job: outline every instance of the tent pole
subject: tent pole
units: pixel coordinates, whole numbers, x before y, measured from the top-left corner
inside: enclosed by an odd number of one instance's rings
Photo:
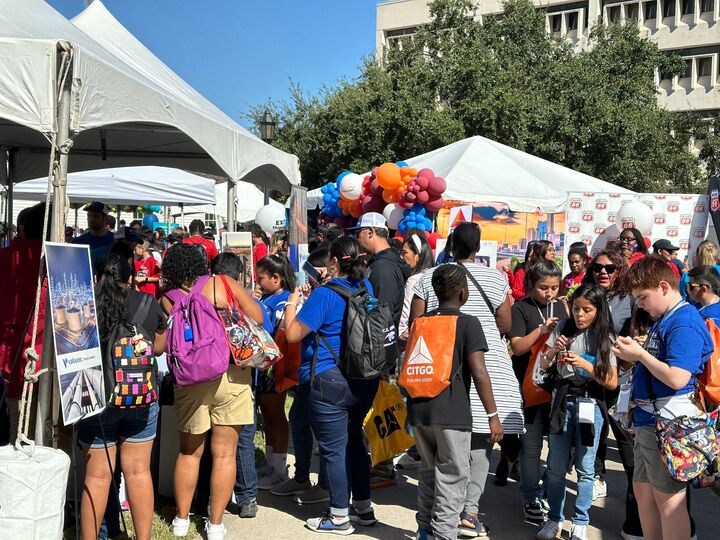
[[[264,187],[263,194],[264,195],[263,199],[263,203],[265,206],[269,205],[270,195],[270,190],[268,187]]]
[[[180,221],[181,227],[185,228],[184,227],[185,225],[184,218],[184,203],[180,203],[181,215],[181,223]]]
[[[4,185],[6,187],[5,198],[5,221],[7,229],[7,239],[9,245],[10,229],[12,225],[13,216],[12,211],[12,205],[11,200],[13,187],[11,182],[9,182],[8,167],[8,148],[3,146],[4,147],[0,147],[0,185]]]
[[[60,90],[57,113],[57,146],[59,150],[58,164],[53,171],[54,177],[53,181],[54,193],[51,220],[51,241],[64,242],[64,232],[66,216],[66,194],[68,163],[68,154],[71,146],[70,133],[72,64],[71,48],[67,43],[58,42],[59,61],[58,78],[64,82]],[[59,406],[59,391],[56,380],[56,360],[53,342],[53,327],[48,295],[43,341],[42,367],[49,370],[39,377],[37,401],[38,405],[35,428],[35,441],[38,445],[57,447],[58,442]]]
[[[228,184],[227,189],[228,189],[227,202],[227,228],[228,232],[236,232],[236,195],[237,189],[236,182],[232,180],[228,180]]]

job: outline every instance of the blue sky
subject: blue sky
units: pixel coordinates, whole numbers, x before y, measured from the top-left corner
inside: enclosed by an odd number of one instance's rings
[[[299,83],[304,91],[314,93],[324,85],[333,86],[338,79],[357,75],[362,58],[373,51],[375,46],[375,0],[104,0],[105,5],[122,24],[162,60],[197,90],[231,117],[248,127],[248,122],[243,116],[251,106],[265,102],[269,98],[277,101],[287,98],[290,80]],[[84,0],[45,0],[68,19],[84,10]]]

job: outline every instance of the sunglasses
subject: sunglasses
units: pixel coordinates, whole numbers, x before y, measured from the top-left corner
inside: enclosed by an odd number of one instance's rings
[[[604,269],[607,274],[613,274],[617,269],[616,264],[606,264],[594,263],[592,267],[594,273],[600,273]]]
[[[703,284],[695,283],[688,283],[687,286],[687,288],[692,290],[703,286]]]
[[[635,239],[634,237],[621,237],[623,236],[619,237],[619,243],[630,243],[636,240]]]

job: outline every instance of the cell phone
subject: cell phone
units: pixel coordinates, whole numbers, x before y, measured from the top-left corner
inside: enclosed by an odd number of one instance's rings
[[[306,276],[312,279],[320,285],[321,280],[319,271],[307,261],[306,261],[301,269],[305,272]]]

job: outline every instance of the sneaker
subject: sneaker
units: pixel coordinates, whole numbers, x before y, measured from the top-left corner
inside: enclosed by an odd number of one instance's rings
[[[227,531],[225,527],[222,523],[218,524],[211,524],[208,519],[206,523],[205,530],[207,540],[224,540]]]
[[[237,514],[240,518],[255,518],[257,514],[258,510],[257,499],[253,498],[238,505],[238,509]]]
[[[264,477],[271,476],[274,471],[275,473],[275,468],[270,464],[267,461],[256,471],[258,480]]]
[[[642,536],[634,535],[624,532],[626,531],[621,531],[621,537],[625,540],[642,540],[645,538]]]
[[[593,484],[593,501],[599,498],[607,497],[607,484],[604,480],[599,477],[596,477]]]
[[[364,526],[371,526],[377,523],[378,521],[375,517],[372,507],[367,508],[364,512],[360,513],[352,506],[350,510],[349,517],[350,521],[359,525]]]
[[[258,489],[263,490],[271,490],[277,488],[281,485],[285,483],[289,480],[287,473],[283,474],[273,471],[269,476],[259,477],[257,483]]]
[[[555,521],[548,521],[542,529],[541,529],[536,536],[536,540],[553,540],[557,538],[561,534],[562,530],[561,524]]]
[[[404,470],[414,470],[418,469],[421,461],[420,458],[413,457],[406,453],[404,453],[395,460],[394,464],[397,469]]]
[[[469,538],[486,537],[489,535],[490,531],[489,527],[485,523],[480,522],[478,518],[466,512],[461,512],[460,517],[460,523],[458,527],[458,537],[465,537]],[[470,526],[463,524],[463,521],[471,524]]]
[[[331,515],[327,514],[319,518],[311,518],[306,521],[306,526],[310,529],[316,532],[331,533],[341,535],[351,535],[354,531],[354,527],[349,519],[338,523]]]
[[[190,518],[182,519],[176,516],[172,522],[172,532],[174,536],[179,537],[183,537],[187,535],[189,531],[190,525]]]
[[[588,538],[587,533],[588,525],[572,525],[571,530],[570,536],[570,540],[587,540]]]
[[[434,537],[432,531],[424,528],[419,528],[416,534],[416,540],[434,540]]]
[[[526,522],[532,525],[540,526],[544,523],[545,519],[545,514],[540,503],[536,502],[532,502],[524,505],[524,512],[525,522]]]
[[[550,506],[547,497],[546,499],[545,497],[541,499],[540,503],[544,516],[545,514],[546,518],[550,510]]]
[[[511,479],[517,482],[520,482],[519,460],[517,460],[513,462],[510,468],[509,477]]]
[[[495,473],[494,484],[498,486],[506,486],[508,478],[509,470],[509,462],[505,459],[501,459],[496,469]]]
[[[317,484],[299,495],[298,495],[293,498],[294,502],[301,505],[306,504],[314,504],[328,502],[330,501],[329,491],[323,488],[318,484]]]
[[[299,495],[307,491],[313,487],[309,479],[303,482],[298,482],[293,478],[271,489],[271,494],[278,496],[288,496]]]
[[[396,485],[398,483],[394,477],[387,477],[372,475],[370,479],[370,488],[375,489],[392,486]]]

